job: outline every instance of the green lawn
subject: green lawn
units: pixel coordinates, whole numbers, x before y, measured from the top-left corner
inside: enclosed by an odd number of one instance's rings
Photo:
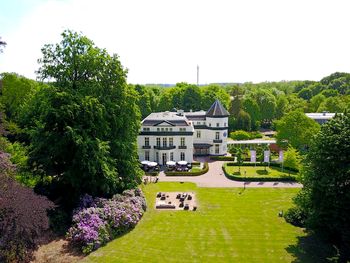
[[[239,167],[237,166],[229,166],[225,164],[226,169],[225,167],[227,173],[238,177],[244,177],[257,178],[266,177],[277,178],[281,178],[289,176],[295,177],[298,174],[295,172],[289,171],[285,169],[282,172],[282,169],[278,167],[270,166],[271,167],[253,166],[241,166],[240,169],[240,173],[239,171]]]
[[[302,229],[291,226],[278,216],[279,211],[288,209],[292,204],[291,198],[297,193],[299,189],[275,188],[249,188],[244,190],[240,188],[197,188],[195,184],[187,183],[158,183],[145,186],[144,190],[148,203],[149,208],[135,229],[94,252],[84,259],[84,262],[216,262],[292,262],[298,254],[298,240],[305,238]],[[198,203],[198,211],[157,211],[153,208],[157,191],[195,191]],[[315,262],[306,258],[302,262]]]

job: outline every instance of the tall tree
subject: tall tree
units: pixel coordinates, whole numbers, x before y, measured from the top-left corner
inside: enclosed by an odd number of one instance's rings
[[[319,124],[310,118],[307,117],[303,112],[299,111],[295,111],[289,113],[282,118],[276,122],[277,134],[277,143],[282,146],[285,146],[289,144],[293,147],[299,150],[304,150],[310,143],[312,138],[319,130]]]
[[[201,110],[201,92],[199,87],[195,85],[187,85],[185,88],[183,98],[183,108],[185,111],[194,110]]]
[[[301,209],[306,217],[306,227],[327,236],[337,245],[340,250],[340,257],[339,262],[348,262],[350,259],[350,161],[350,116],[347,112],[346,114],[337,116],[322,126],[320,131],[313,141],[307,154],[305,168],[302,177],[303,188],[295,200],[297,207]]]
[[[0,98],[1,103],[5,106],[5,112],[8,120],[18,121],[18,117],[22,110],[22,105],[34,94],[38,91],[41,85],[37,82],[18,75],[14,73],[1,73],[2,81],[2,94]]]
[[[242,110],[241,110],[238,115],[236,121],[236,129],[248,131],[252,130],[251,129],[251,119],[250,115],[246,112]]]
[[[55,79],[54,86],[47,91],[47,109],[43,111],[31,134],[32,143],[31,158],[33,166],[37,169],[42,169],[47,173],[53,175],[67,190],[66,194],[78,195],[84,191],[93,195],[107,195],[112,194],[119,190],[136,186],[140,181],[141,172],[138,167],[136,141],[140,125],[140,115],[137,104],[137,95],[134,89],[126,84],[126,72],[123,68],[117,55],[110,56],[106,50],[96,47],[92,41],[86,37],[70,31],[64,31],[62,35],[63,39],[58,45],[46,44],[42,50],[43,56],[39,61],[41,66],[38,72],[40,79],[45,80]]]

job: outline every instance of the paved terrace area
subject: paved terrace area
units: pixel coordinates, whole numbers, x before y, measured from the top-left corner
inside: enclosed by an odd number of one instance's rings
[[[234,181],[226,178],[222,169],[224,161],[214,161],[207,158],[198,158],[197,160],[201,162],[207,161],[209,165],[209,171],[203,175],[197,176],[166,176],[163,171],[160,172],[158,177],[160,182],[189,182],[196,183],[200,187],[221,187],[225,188],[236,187],[255,187],[292,188],[301,188],[302,184],[295,182],[252,182]]]

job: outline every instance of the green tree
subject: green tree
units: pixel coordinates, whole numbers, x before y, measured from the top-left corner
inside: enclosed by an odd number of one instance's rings
[[[259,107],[257,103],[252,97],[249,96],[245,98],[243,102],[243,109],[250,115],[251,119],[251,128],[254,130],[258,130],[259,128],[259,123],[261,119],[260,111]]]
[[[320,106],[326,99],[326,97],[324,95],[320,94],[317,95],[311,98],[309,108],[311,112],[319,112],[319,110],[318,110]]]
[[[312,90],[309,88],[303,88],[300,92],[299,90],[298,97],[302,98],[306,100],[310,100],[313,95]]]
[[[58,45],[46,44],[42,50],[43,56],[39,61],[41,66],[38,72],[40,80],[55,79],[54,86],[44,91],[47,97],[47,108],[40,112],[40,118],[35,122],[30,134],[32,142],[30,156],[31,163],[36,170],[43,169],[45,173],[52,175],[64,188],[67,192],[61,193],[64,197],[71,196],[75,197],[84,192],[94,195],[111,195],[119,190],[136,186],[140,182],[141,172],[138,167],[136,140],[140,125],[140,115],[137,103],[137,92],[126,83],[126,72],[123,68],[117,55],[110,56],[106,50],[96,47],[92,41],[86,37],[70,31],[64,31],[62,35],[63,39]]]
[[[299,154],[297,150],[294,148],[290,146],[291,147],[288,147],[287,151],[284,152],[284,158],[283,163],[286,168],[290,168],[299,170],[300,168],[300,161],[301,159]],[[289,173],[290,175],[290,170]]]
[[[340,257],[339,262],[348,262],[350,259],[350,161],[350,116],[347,112],[346,114],[337,116],[322,126],[320,131],[315,138],[310,146],[310,150],[307,155],[302,175],[303,188],[295,200],[297,208],[301,209],[306,217],[306,227],[329,237],[331,241],[335,243],[340,250]]]
[[[321,103],[318,109],[319,112],[326,111],[327,111],[335,113],[339,113],[343,112],[346,108],[347,106],[340,97],[329,97]]]
[[[213,84],[206,87],[202,88],[202,103],[201,108],[204,110],[208,110],[213,103],[214,103],[217,98],[227,110],[228,108],[229,110],[230,102],[230,97],[229,95],[224,88],[218,85]]]
[[[282,146],[286,146],[286,144],[290,144],[293,147],[299,150],[305,150],[310,143],[312,138],[319,130],[319,125],[312,119],[307,117],[303,112],[299,111],[295,111],[287,114],[278,121],[276,122],[277,136],[277,143]]]
[[[201,92],[199,87],[195,85],[187,85],[184,91],[183,100],[183,109],[186,111],[194,110],[196,111],[201,110]]]
[[[251,120],[250,115],[246,112],[242,110],[241,110],[238,115],[236,121],[236,128],[241,130],[250,131],[251,129]]]
[[[277,100],[276,111],[276,115],[275,115],[277,119],[279,119],[283,117],[286,112],[288,108],[288,99],[284,96],[279,96]]]
[[[18,117],[22,110],[22,105],[34,94],[38,91],[41,85],[37,82],[18,75],[14,73],[1,73],[2,81],[2,94],[0,98],[1,103],[5,106],[5,112],[8,120],[13,121],[18,121]]]

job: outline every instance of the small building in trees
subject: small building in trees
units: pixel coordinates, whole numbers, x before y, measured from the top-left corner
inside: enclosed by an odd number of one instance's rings
[[[152,113],[145,118],[141,124],[141,130],[137,139],[138,145],[138,152],[140,161],[146,160],[153,161],[164,165],[168,161],[176,161],[184,160],[191,163],[194,155],[200,156],[211,155],[227,155],[228,119],[229,113],[217,99],[212,105],[208,111],[195,111],[185,112],[181,110],[174,112],[162,112]]]
[[[329,120],[333,118],[336,114],[336,113],[323,112],[321,113],[306,113],[306,116],[314,120],[321,125],[325,123]]]

